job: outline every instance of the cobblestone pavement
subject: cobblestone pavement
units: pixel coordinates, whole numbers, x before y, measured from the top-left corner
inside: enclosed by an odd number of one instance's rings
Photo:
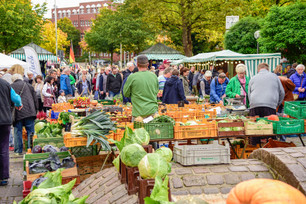
[[[271,176],[262,163],[255,164],[256,160],[251,160],[247,162],[244,160],[236,160],[232,165],[216,165],[193,167],[183,168],[178,164],[174,164],[172,173],[171,174],[171,186],[173,198],[178,200],[187,195],[198,196],[203,199],[209,201],[209,203],[224,203],[230,189],[238,182],[255,177],[266,177],[270,178]],[[11,204],[14,200],[18,201],[22,200],[22,194],[23,186],[22,181],[23,175],[23,161],[22,156],[15,156],[13,152],[10,152],[10,177],[8,186],[0,187],[0,204]],[[298,137],[287,137],[287,142],[293,141],[299,148],[302,144]],[[97,193],[93,193],[88,201],[93,201],[94,197],[100,197]],[[89,188],[89,181],[81,183],[80,187],[84,186]],[[258,164],[263,171],[257,172]],[[125,195],[126,191],[122,189],[119,191]],[[130,201],[134,202],[136,198],[132,197]],[[126,199],[122,195],[120,201]],[[306,138],[304,135],[303,139],[306,144]],[[73,191],[77,196],[78,192]],[[94,179],[94,176],[88,179]],[[246,164],[249,162],[254,164]],[[254,167],[247,167],[250,165]],[[203,185],[200,188],[199,185]],[[185,169],[187,170],[180,170]]]
[[[256,178],[268,178],[273,179],[272,175],[269,171],[269,169],[262,161],[246,159],[241,159],[239,160],[231,160],[231,164],[221,165],[214,165],[198,166],[184,167],[177,163],[174,163],[172,167],[172,171],[170,175],[170,183],[171,193],[174,200],[178,200],[187,195],[198,196],[210,203],[224,203],[230,190],[237,184],[243,181]]]
[[[17,156],[13,153],[15,152],[10,151],[10,173],[9,184],[6,186],[0,186],[0,203],[3,204],[12,204],[14,200],[18,202],[22,200],[23,180],[23,157],[21,156]]]
[[[273,170],[274,177],[291,185],[299,190],[306,195],[306,147],[292,147],[290,148],[264,148],[258,149],[251,154],[249,158],[257,159],[261,160],[271,167]]]

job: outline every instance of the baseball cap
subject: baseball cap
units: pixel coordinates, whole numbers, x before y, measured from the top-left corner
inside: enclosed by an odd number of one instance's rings
[[[163,61],[163,64],[170,64],[171,62],[171,61],[167,59]]]
[[[220,78],[226,78],[226,74],[222,72],[223,73],[221,73],[217,76]]]

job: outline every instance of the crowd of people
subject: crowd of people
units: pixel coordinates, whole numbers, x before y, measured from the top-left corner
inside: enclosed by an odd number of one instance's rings
[[[124,104],[129,102],[133,104],[132,117],[140,116],[144,118],[155,114],[158,110],[157,100],[161,100],[165,104],[189,103],[186,97],[194,95],[204,98],[210,98],[210,102],[223,104],[225,98],[239,98],[250,110],[250,115],[262,117],[282,112],[284,105],[284,101],[306,100],[306,81],[305,66],[301,64],[294,64],[288,71],[286,76],[281,76],[281,65],[276,67],[274,73],[270,72],[269,64],[263,63],[258,66],[258,74],[251,79],[246,74],[246,65],[238,64],[235,69],[236,75],[230,79],[227,74],[210,66],[209,70],[202,70],[196,71],[195,67],[188,68],[181,65],[172,67],[169,60],[164,60],[160,68],[149,67],[148,57],[141,55],[137,57],[136,67],[132,62],[127,63],[126,69],[122,71],[116,66],[110,66],[94,70],[90,67],[82,68],[77,70],[73,67],[64,67],[60,69],[49,69],[44,77],[39,75],[34,77],[33,73],[28,72],[24,76],[24,68],[18,64],[5,71],[0,73],[0,95],[2,115],[0,117],[0,130],[4,134],[0,139],[0,185],[6,185],[8,174],[8,147],[17,154],[22,154],[23,147],[22,134],[23,126],[26,130],[28,139],[34,134],[34,123],[37,113],[44,113],[52,108],[52,104],[66,102],[69,98],[81,96],[96,99],[110,99],[118,94],[122,94]],[[252,144],[259,143],[258,139],[254,138]],[[13,123],[14,137],[12,135],[11,127]],[[30,138],[28,140],[28,146],[30,146]],[[14,107],[11,112],[12,103]]]

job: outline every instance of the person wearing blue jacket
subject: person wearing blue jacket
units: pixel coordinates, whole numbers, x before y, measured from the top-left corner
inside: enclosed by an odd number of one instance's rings
[[[305,66],[302,64],[301,64],[296,67],[296,72],[292,75],[290,76],[290,80],[296,85],[295,90],[294,89],[293,94],[296,94],[298,96],[297,100],[301,101],[306,99],[306,75],[304,71],[305,71]]]
[[[179,77],[178,78],[179,72],[177,69],[174,69],[172,73],[172,76],[166,82],[163,91],[162,102],[166,104],[178,104],[179,101],[184,101],[184,103],[189,104],[189,103],[186,99],[186,97],[184,91],[183,84]]]
[[[60,77],[60,84],[61,90],[64,90],[66,96],[72,96],[73,93],[71,83],[70,85],[70,80],[69,76],[70,74],[70,70],[71,69],[67,68],[65,69],[64,69],[63,73]]]
[[[220,73],[218,77],[215,77],[212,81],[210,85],[210,102],[213,103],[219,103],[223,104],[223,99],[226,95],[225,93],[227,84],[229,83],[229,79],[226,77],[225,73]]]

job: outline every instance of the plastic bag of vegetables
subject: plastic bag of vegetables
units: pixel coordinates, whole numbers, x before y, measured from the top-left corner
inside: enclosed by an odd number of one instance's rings
[[[141,145],[137,144],[131,144],[123,148],[120,154],[120,157],[123,163],[127,166],[132,167],[136,167],[141,159],[147,154],[143,147]]]
[[[139,172],[141,177],[145,179],[155,179],[156,176],[161,176],[159,177],[164,178],[167,174],[171,172],[171,164],[166,162],[166,161],[160,154],[156,153],[149,153],[142,158],[138,165]]]

